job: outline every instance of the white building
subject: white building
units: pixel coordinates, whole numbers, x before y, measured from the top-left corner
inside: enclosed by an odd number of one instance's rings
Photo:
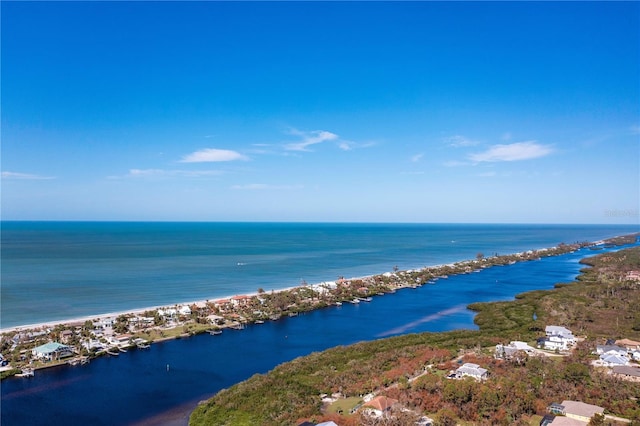
[[[482,368],[478,365],[473,363],[465,363],[455,371],[456,378],[462,378],[466,376],[471,377],[477,380],[485,380],[488,376],[488,370]]]
[[[548,350],[567,350],[569,347],[574,345],[576,341],[571,330],[561,326],[546,326],[545,331],[546,337],[538,339],[538,346]]]
[[[70,347],[56,342],[51,342],[37,347],[32,350],[32,355],[38,359],[47,360],[59,359],[65,357],[72,356],[73,353]]]
[[[504,345],[500,344],[496,345],[495,356],[497,358],[501,358],[508,359],[514,356],[518,352],[523,352],[527,354],[532,355],[537,353],[536,349],[528,345],[527,343],[519,341],[512,341],[508,345]]]

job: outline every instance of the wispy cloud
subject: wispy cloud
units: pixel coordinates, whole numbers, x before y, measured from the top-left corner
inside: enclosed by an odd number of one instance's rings
[[[460,135],[456,135],[445,138],[445,141],[449,146],[457,148],[474,146],[478,144],[479,142],[465,137]]]
[[[509,144],[500,144],[494,145],[485,151],[469,155],[469,159],[474,162],[499,162],[518,161],[539,158],[551,154],[553,151],[552,146],[539,144],[535,141],[528,141]]]
[[[231,186],[231,189],[238,190],[296,190],[304,188],[302,185],[281,185],[261,184],[255,183],[253,184],[235,185]]]
[[[50,176],[44,176],[35,174],[15,172],[7,171],[3,171],[1,174],[2,179],[15,180],[51,180],[57,178]]]
[[[302,140],[284,145],[285,150],[294,151],[311,151],[307,147],[324,142],[338,139],[338,135],[335,134],[328,131],[321,130],[309,131],[302,131],[295,129],[290,129],[287,133],[301,138]]]
[[[249,158],[236,151],[230,150],[210,148],[204,148],[206,149],[199,150],[184,156],[179,162],[186,163],[215,162],[224,162],[242,160],[248,160]]]
[[[354,144],[352,142],[348,141],[341,141],[338,143],[338,147],[342,150],[345,151],[349,151],[353,149]]]
[[[422,159],[424,155],[423,153],[418,153],[420,154],[413,155],[410,160],[412,161],[410,162],[418,162]]]
[[[172,177],[193,178],[210,177],[222,175],[223,171],[213,170],[201,170],[197,171],[181,170],[150,169],[149,169],[130,169],[126,175],[122,176],[110,176],[109,179],[143,178],[165,178]]]
[[[442,164],[446,167],[454,167],[467,166],[471,164],[470,162],[467,162],[455,160],[450,160],[452,161],[447,161]]]

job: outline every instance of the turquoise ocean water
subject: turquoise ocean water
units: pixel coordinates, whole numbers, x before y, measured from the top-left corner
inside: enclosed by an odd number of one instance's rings
[[[409,269],[474,258],[479,252],[486,255],[503,254],[553,246],[561,242],[591,241],[638,231],[638,225],[572,225],[384,224],[268,223],[22,222],[1,222],[1,328],[163,305],[255,292],[261,287],[267,291],[299,285],[303,280],[310,283],[382,273],[394,268]]]
[[[388,271],[395,265],[402,269],[472,258],[479,252],[504,254],[568,242],[599,239],[636,231],[635,227],[488,225],[376,225],[320,224],[4,223],[2,233],[2,306],[3,326],[8,311],[14,325],[92,313],[253,291],[260,285],[266,289],[299,284],[300,276],[310,282],[335,279],[336,275],[363,275]],[[435,284],[375,297],[371,303],[326,308],[240,330],[227,330],[220,336],[201,335],[154,344],[149,350],[131,350],[116,357],[101,357],[84,366],[65,366],[37,371],[34,379],[13,378],[0,382],[1,405],[0,420],[1,425],[48,425],[52,423],[70,425],[118,425],[147,426],[186,425],[189,414],[200,401],[256,373],[264,373],[283,362],[330,347],[407,333],[474,328],[473,313],[465,307],[472,302],[507,300],[524,291],[553,288],[554,283],[572,281],[582,267],[579,259],[618,248],[595,251],[587,249],[541,260],[485,269],[478,273],[453,276]],[[16,306],[8,305],[6,294],[10,295]]]

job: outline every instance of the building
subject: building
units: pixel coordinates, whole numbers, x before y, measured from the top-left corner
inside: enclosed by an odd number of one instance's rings
[[[551,325],[545,327],[545,332],[547,336],[551,336],[555,335],[562,336],[569,338],[574,338],[572,331],[564,327],[560,326],[555,326]]]
[[[548,423],[549,426],[587,426],[588,423],[586,422],[563,416],[556,416],[551,423]]]
[[[640,368],[624,365],[614,366],[613,365],[612,370],[613,375],[625,380],[632,381],[640,382]]]
[[[588,423],[592,417],[596,414],[603,415],[604,408],[597,406],[577,401],[565,400],[561,404],[565,409],[565,416],[572,419]]]
[[[70,347],[56,342],[51,342],[37,347],[32,350],[32,355],[38,359],[45,360],[49,360],[60,359],[66,357],[72,356],[73,353]]]
[[[398,402],[397,400],[383,396],[378,396],[363,405],[363,411],[375,417],[381,417],[388,413],[391,410],[392,406]]]
[[[508,345],[504,345],[500,344],[496,345],[495,358],[508,359],[512,358],[519,352],[523,352],[527,354],[532,355],[536,353],[535,348],[531,347],[527,343],[519,341],[513,341]]]
[[[640,342],[631,340],[629,339],[623,339],[615,341],[615,345],[622,347],[624,347],[629,351],[633,351],[640,350]]]
[[[572,338],[567,338],[563,336],[559,335],[552,335],[538,339],[537,343],[539,347],[541,347],[547,350],[554,350],[563,351],[568,350],[575,340]]]
[[[625,366],[629,364],[629,361],[627,357],[619,354],[612,351],[613,352],[608,352],[600,356],[600,360],[601,360],[603,365],[611,367],[614,366]]]
[[[487,379],[488,375],[488,370],[482,368],[478,365],[473,363],[465,363],[455,371],[455,377],[460,379],[466,376],[471,377],[477,380],[483,380]]]
[[[605,354],[614,354],[614,353],[622,356],[626,356],[628,351],[627,351],[626,347],[624,347],[616,345],[597,345],[596,348],[596,353],[600,355]]]

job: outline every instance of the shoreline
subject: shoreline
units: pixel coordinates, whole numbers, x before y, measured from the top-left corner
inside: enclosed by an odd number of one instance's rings
[[[215,298],[146,307],[96,314],[57,320],[46,321],[4,328],[0,328],[0,336],[11,333],[51,328],[63,325],[69,325],[81,323],[88,321],[99,321],[124,315],[138,315],[150,311],[161,309],[168,309],[178,306],[184,306],[203,305],[233,298],[241,294],[215,296]],[[367,275],[358,277],[344,278],[344,281],[363,281],[390,274],[405,273],[417,271],[425,271],[440,270],[446,268],[453,268],[457,265],[464,264],[469,264],[476,261],[470,259],[465,259],[454,262],[434,265],[400,271],[389,271],[377,274]],[[599,246],[625,238],[638,237],[639,233],[621,235],[598,241],[569,244],[563,246],[568,247],[574,248],[551,256],[575,251],[587,247]],[[491,259],[501,259],[525,256],[529,254],[545,255],[539,257],[549,257],[545,253],[554,250],[558,250],[559,246],[534,249],[521,252],[484,258],[484,260]],[[272,290],[264,293],[281,293],[291,291],[303,286],[291,286]],[[241,295],[253,298],[260,294],[256,291]],[[317,283],[305,285],[309,287],[318,286],[332,281],[324,281]],[[481,267],[482,269],[499,265],[499,263]],[[533,260],[526,258],[521,258],[515,262]]]
[[[640,244],[640,232],[594,242],[585,241],[572,244],[561,244],[554,247],[489,257],[478,255],[476,259],[401,271],[396,269],[392,272],[349,279],[341,277],[336,281],[327,281],[312,285],[307,284],[268,292],[261,291],[227,298],[209,299],[185,303],[81,317],[63,321],[50,321],[0,330],[0,340],[15,341],[13,348],[20,349],[21,359],[16,359],[15,354],[8,359],[9,367],[2,371],[2,380],[20,372],[32,375],[31,371],[77,363],[132,348],[147,348],[152,344],[170,340],[185,338],[204,333],[214,334],[227,328],[244,329],[245,325],[264,322],[345,303],[371,302],[373,296],[393,293],[397,290],[435,284],[438,280],[500,266],[564,255],[588,248],[595,252],[604,249]],[[47,343],[58,343],[63,330],[76,336],[75,343],[66,346],[72,353],[63,358],[42,359],[31,353],[34,348]],[[98,350],[92,348],[93,338],[104,343]],[[139,326],[139,321],[151,319],[155,324]],[[90,331],[91,337],[80,337],[80,330]],[[125,322],[125,328],[118,330],[114,324]],[[95,324],[104,321],[111,324],[104,328]],[[85,328],[85,321],[93,322],[92,328]],[[180,310],[188,306],[189,314],[185,315]],[[174,310],[168,318],[163,310]],[[161,321],[155,320],[161,314]]]

